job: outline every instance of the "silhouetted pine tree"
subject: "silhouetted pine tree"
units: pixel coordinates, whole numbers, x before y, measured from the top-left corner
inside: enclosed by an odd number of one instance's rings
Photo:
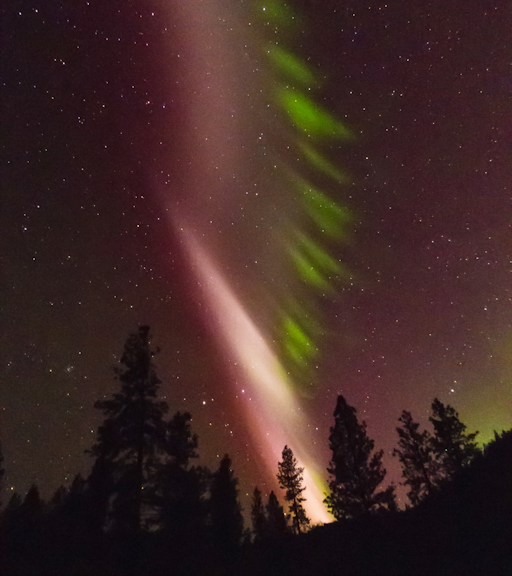
[[[74,478],[69,489],[66,494],[65,501],[65,505],[68,510],[70,515],[77,517],[83,514],[84,510],[84,497],[87,487],[86,482],[79,472]]]
[[[3,478],[5,473],[5,469],[3,467],[4,458],[1,446],[1,442],[0,445],[0,495],[2,494],[3,484]],[[2,506],[2,502],[0,498],[0,510]]]
[[[61,485],[55,492],[52,497],[49,503],[49,511],[57,510],[61,508],[66,500],[68,494],[68,490],[65,486]]]
[[[17,544],[22,555],[33,564],[38,564],[43,553],[42,547],[44,503],[41,499],[38,487],[34,483],[27,493],[18,511],[18,524],[16,534]]]
[[[40,520],[44,510],[44,504],[40,497],[39,488],[34,484],[32,484],[24,499],[20,509],[20,511],[29,524],[36,523]]]
[[[399,437],[399,448],[394,450],[393,455],[398,456],[402,466],[402,474],[405,479],[403,484],[410,488],[408,496],[412,504],[416,505],[439,487],[442,480],[451,479],[457,471],[467,464],[480,452],[474,440],[478,432],[471,434],[465,434],[466,427],[459,419],[458,414],[451,405],[446,406],[436,398],[432,404],[432,415],[429,419],[434,428],[434,436],[426,430],[419,432],[419,424],[413,420],[410,412],[404,410],[400,418],[401,426],[397,430]]]
[[[46,517],[46,526],[51,535],[49,546],[52,548],[52,543],[56,543],[55,547],[69,547],[69,542],[71,538],[71,525],[74,520],[75,525],[78,524],[77,518],[69,519],[66,506],[68,498],[69,491],[65,486],[61,485],[54,493],[49,502]],[[51,554],[55,554],[55,550],[51,550]]]
[[[191,420],[191,414],[187,412],[183,413],[178,411],[167,424],[166,439],[165,450],[170,457],[172,463],[184,469],[189,465],[190,460],[199,457],[196,451],[198,444],[198,440],[197,435],[192,433],[190,424]]]
[[[371,454],[374,448],[374,441],[367,436],[365,422],[359,423],[356,414],[356,409],[347,404],[343,396],[339,395],[334,413],[335,421],[334,427],[330,428],[329,446],[332,451],[332,459],[327,470],[332,477],[329,483],[330,493],[325,500],[328,507],[337,520],[351,518],[366,512],[374,511],[383,508],[393,509],[395,505],[394,487],[390,486],[381,492],[376,491],[387,473],[382,464],[383,450]]]
[[[269,537],[273,538],[281,536],[288,531],[287,523],[283,508],[279,503],[277,497],[273,491],[269,495],[268,502],[266,506],[266,531]]]
[[[12,532],[13,519],[17,517],[18,512],[22,502],[20,495],[17,492],[13,493],[8,502],[0,517],[0,543],[2,549],[5,548],[5,544],[7,539],[6,536]]]
[[[1,516],[0,533],[0,573],[11,574],[19,573],[20,560],[23,556],[25,551],[24,536],[23,527],[20,520],[20,512],[22,504],[21,496],[17,493],[14,493],[9,500]]]
[[[305,530],[310,523],[302,503],[307,500],[302,496],[302,492],[307,488],[302,486],[304,468],[298,467],[298,463],[291,449],[285,446],[282,453],[283,461],[278,463],[278,471],[277,478],[281,487],[286,491],[285,498],[290,503],[289,507],[294,528],[298,534]]]
[[[113,494],[115,494],[115,490],[117,463],[106,457],[98,456],[95,461],[86,482],[86,489],[84,497],[87,520],[91,533],[101,534],[107,523],[109,508],[109,503]]]
[[[160,463],[160,456],[165,452],[165,433],[166,427],[163,417],[169,408],[165,402],[157,400],[157,394],[160,382],[156,375],[152,359],[159,350],[153,351],[150,347],[149,326],[143,326],[135,333],[130,335],[125,344],[120,367],[115,370],[121,385],[121,391],[113,395],[112,399],[95,402],[95,406],[105,414],[106,418],[98,430],[98,440],[90,452],[100,460],[102,472],[108,471],[112,479],[112,499],[110,503],[110,516],[111,526],[115,531],[135,534],[142,528],[143,507],[151,508],[157,471]]]
[[[76,475],[66,495],[61,509],[69,524],[73,526],[72,532],[75,540],[86,539],[93,539],[101,535],[103,523],[105,518],[105,512],[107,500],[107,493],[105,489],[102,506],[96,499],[96,495],[93,493],[92,482],[92,473],[88,480],[84,480],[80,473]],[[99,505],[100,510],[96,510]]]
[[[49,503],[48,512],[50,519],[56,518],[56,522],[64,526],[66,532],[65,536],[70,536],[69,531],[69,525],[79,526],[82,530],[85,524],[83,516],[85,515],[87,507],[84,497],[86,487],[86,483],[80,474],[77,474],[74,479],[69,489],[61,485],[54,493]]]
[[[428,431],[419,432],[419,423],[413,421],[411,413],[404,410],[400,418],[401,426],[396,428],[399,437],[398,448],[394,448],[393,455],[398,457],[402,465],[402,474],[405,479],[403,485],[409,487],[408,496],[412,504],[416,505],[433,491],[437,487],[440,477],[440,467],[433,439]]]
[[[210,528],[214,554],[225,570],[229,571],[237,559],[243,533],[243,519],[240,505],[238,501],[238,480],[234,477],[234,473],[231,469],[231,458],[226,454],[221,461],[218,470],[212,474],[209,505],[210,517]]]
[[[432,415],[429,419],[434,427],[434,431],[433,446],[437,453],[442,466],[442,470],[445,477],[450,478],[458,470],[469,463],[480,452],[475,441],[474,441],[478,433],[466,434],[466,427],[459,419],[458,414],[453,407],[449,405],[445,406],[439,399],[435,398],[432,404]]]
[[[105,540],[102,530],[105,515],[101,515],[101,522],[94,521],[94,503],[91,499],[87,482],[77,473],[69,489],[61,485],[55,492],[48,506],[48,510],[44,517],[45,535],[45,557],[52,568],[48,573],[57,574],[68,574],[75,573],[78,566],[87,566],[91,573],[95,572],[103,561]]]
[[[261,492],[256,486],[254,489],[251,507],[251,517],[254,535],[256,539],[261,539],[266,535],[267,521],[265,513],[265,509],[263,505],[262,496]]]
[[[15,492],[11,497],[2,515],[2,521],[5,522],[9,517],[16,516],[22,504],[22,500],[20,495]]]
[[[190,465],[190,461],[198,456],[196,449],[198,444],[197,435],[192,433],[190,425],[191,414],[177,412],[167,425],[165,446],[167,458],[161,470],[160,487],[161,500],[160,505],[160,524],[166,534],[174,556],[178,555],[182,558],[196,551],[200,541],[204,536],[204,530],[206,522],[206,505],[204,497],[207,490],[208,472],[205,468]]]

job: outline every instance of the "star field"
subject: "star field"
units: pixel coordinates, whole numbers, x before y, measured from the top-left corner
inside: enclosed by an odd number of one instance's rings
[[[271,103],[272,72],[257,49],[267,30],[243,1],[228,10],[210,1],[202,7],[205,20],[192,21],[176,2],[52,2],[20,2],[5,10],[2,179],[2,382],[0,388],[1,436],[6,472],[3,491],[24,493],[35,481],[46,498],[78,472],[87,473],[91,461],[82,453],[93,444],[99,419],[92,404],[116,389],[113,370],[128,334],[140,324],[150,324],[154,343],[162,349],[155,362],[171,411],[190,410],[202,460],[212,467],[228,451],[244,497],[257,483],[265,493],[275,488],[244,414],[254,395],[212,329],[212,305],[201,296],[179,230],[169,222],[180,213],[212,251],[221,272],[236,290],[242,305],[269,333],[274,295],[295,291],[296,280],[284,274],[274,242],[289,215],[296,216],[293,195],[277,196],[284,166],[301,164],[288,132]],[[433,397],[454,405],[471,431],[479,429],[481,442],[512,425],[510,117],[507,100],[509,11],[505,2],[356,2],[346,5],[330,0],[319,6],[304,0],[293,3],[299,32],[294,48],[321,79],[315,99],[354,133],[353,140],[324,144],[324,151],[346,179],[328,192],[353,215],[346,239],[330,246],[331,256],[351,272],[317,307],[322,326],[311,394],[299,396],[300,411],[307,415],[306,429],[295,431],[314,451],[321,469],[329,459],[327,440],[337,395],[341,392],[367,422],[370,435],[386,453],[387,481],[400,481],[399,466],[390,455],[397,439],[394,427],[403,408],[426,425]]]

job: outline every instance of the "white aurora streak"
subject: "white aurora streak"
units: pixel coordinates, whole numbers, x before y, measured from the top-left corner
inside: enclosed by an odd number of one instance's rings
[[[301,439],[308,429],[307,420],[293,392],[293,388],[277,358],[240,302],[191,232],[181,226],[181,237],[200,284],[214,323],[231,359],[240,372],[240,378],[250,393],[245,395],[245,416],[252,435],[261,450],[269,472],[275,474],[282,450],[286,443],[291,447],[300,463],[304,467],[305,495],[307,499],[304,505],[308,514],[314,522],[328,522],[332,520],[323,503],[324,495],[314,478],[320,478],[320,472],[306,445]]]
[[[305,508],[313,523],[333,521],[323,502],[324,474],[313,457],[313,444],[304,440],[310,428],[293,385],[276,355],[251,317],[242,299],[232,289],[240,278],[248,277],[248,266],[254,265],[253,251],[258,254],[258,272],[250,278],[281,291],[293,290],[293,285],[272,281],[267,284],[270,270],[281,270],[285,250],[279,228],[297,213],[290,192],[283,189],[281,176],[276,176],[280,162],[274,154],[271,171],[266,172],[264,166],[268,166],[267,149],[261,141],[262,125],[269,135],[276,129],[276,118],[268,115],[262,94],[268,74],[261,71],[261,64],[251,59],[249,45],[257,46],[259,40],[253,26],[248,28],[248,16],[237,7],[212,0],[189,0],[173,4],[173,16],[184,31],[179,50],[186,74],[179,86],[187,103],[187,132],[180,156],[183,173],[180,182],[180,201],[176,202],[164,195],[163,200],[168,208],[171,226],[178,235],[201,289],[208,316],[205,320],[215,328],[214,337],[220,339],[221,349],[236,372],[229,385],[238,393],[235,382],[244,382],[244,418],[253,443],[270,476],[275,477],[283,446],[289,445],[304,468]],[[270,301],[276,310],[279,297],[267,289],[262,289],[260,308],[265,309]]]

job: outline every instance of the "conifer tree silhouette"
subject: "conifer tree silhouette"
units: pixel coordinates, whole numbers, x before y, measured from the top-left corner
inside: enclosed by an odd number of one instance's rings
[[[204,496],[207,491],[208,472],[205,468],[197,466],[190,466],[191,460],[198,457],[196,450],[198,443],[197,435],[192,433],[190,423],[191,417],[189,413],[177,412],[167,424],[165,442],[166,460],[161,470],[161,476],[159,481],[160,505],[160,525],[166,533],[175,554],[183,556],[190,554],[204,536],[204,531],[206,520],[206,505]]]
[[[330,492],[325,501],[329,509],[337,520],[355,517],[360,514],[382,508],[395,509],[394,487],[391,486],[377,493],[377,489],[385,477],[386,471],[382,464],[383,450],[371,454],[374,448],[374,441],[367,436],[365,422],[359,423],[356,414],[356,409],[348,404],[342,395],[339,395],[334,413],[335,423],[330,430],[329,445],[332,452],[332,458],[328,470],[331,477],[329,484]]]
[[[440,466],[435,448],[434,441],[431,435],[427,430],[419,432],[419,423],[413,421],[411,413],[404,409],[399,419],[401,426],[396,428],[399,437],[398,448],[394,448],[393,455],[398,457],[402,465],[402,474],[405,480],[402,485],[409,487],[408,496],[412,504],[416,505],[433,491],[437,487],[440,477]]]
[[[405,480],[403,484],[409,487],[408,496],[412,504],[416,505],[440,487],[442,481],[451,479],[457,471],[468,464],[480,452],[475,441],[478,432],[466,434],[466,427],[459,419],[458,414],[450,404],[446,406],[436,397],[432,403],[432,415],[429,419],[434,428],[434,435],[430,434],[427,430],[419,432],[419,423],[413,421],[411,413],[404,409],[399,420],[401,426],[396,429],[399,436],[398,448],[394,448],[393,455],[398,457],[402,465],[402,474]]]
[[[261,492],[256,486],[253,492],[253,496],[251,506],[251,518],[255,539],[262,539],[265,535],[266,531],[267,519],[265,513],[265,509],[263,505],[262,496]]]
[[[233,562],[237,556],[243,533],[243,519],[240,505],[238,501],[238,482],[231,467],[231,458],[226,454],[221,461],[218,470],[212,474],[211,491],[209,504],[210,508],[210,522],[212,541],[215,550],[221,562],[225,566]]]
[[[281,536],[287,532],[288,528],[283,508],[279,503],[279,502],[273,490],[269,495],[268,502],[266,506],[267,521],[266,522],[266,530],[270,538],[271,537],[277,537]]]
[[[297,534],[306,529],[310,522],[302,503],[307,500],[302,496],[303,491],[307,488],[302,486],[304,468],[298,467],[298,463],[291,449],[286,445],[283,450],[282,455],[282,462],[278,462],[278,471],[277,478],[281,487],[286,491],[285,498],[290,504],[290,511],[294,528]]]
[[[4,459],[1,444],[0,442],[0,494],[2,493],[3,483],[3,478],[5,474],[5,470],[3,467],[3,463]],[[0,498],[0,510],[2,507],[2,501]]]
[[[458,470],[469,463],[480,452],[475,441],[478,432],[466,434],[466,426],[459,420],[459,416],[457,412],[452,406],[443,404],[439,399],[435,398],[432,404],[432,415],[429,419],[434,428],[434,433],[433,444],[441,463],[445,477],[451,477]]]
[[[114,530],[133,534],[139,532],[142,527],[142,517],[144,505],[150,507],[161,456],[165,451],[165,432],[166,426],[163,418],[168,409],[166,402],[156,399],[160,382],[156,375],[152,359],[158,351],[150,348],[149,326],[141,326],[136,333],[131,334],[125,344],[120,367],[115,370],[118,379],[121,383],[121,390],[110,399],[95,402],[95,407],[103,412],[107,418],[98,430],[98,439],[91,451],[97,458],[104,472],[108,468],[112,481],[111,486],[110,519]]]

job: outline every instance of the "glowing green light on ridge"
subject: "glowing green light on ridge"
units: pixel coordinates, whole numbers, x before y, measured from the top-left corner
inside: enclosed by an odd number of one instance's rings
[[[300,92],[287,88],[281,88],[278,92],[278,100],[293,122],[298,128],[312,136],[322,137],[347,138],[351,138],[351,132],[331,114],[315,104],[307,97]]]
[[[313,73],[306,64],[290,52],[278,46],[274,46],[267,52],[273,64],[287,76],[305,85],[312,85],[315,81],[315,77]]]

